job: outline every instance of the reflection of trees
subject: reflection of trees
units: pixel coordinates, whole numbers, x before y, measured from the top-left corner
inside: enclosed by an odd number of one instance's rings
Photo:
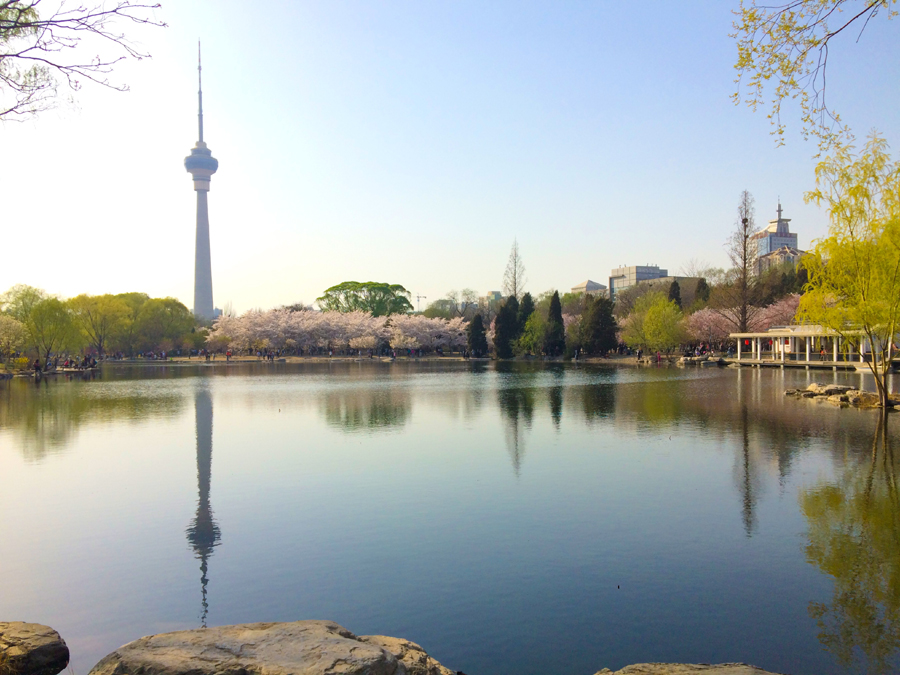
[[[322,405],[325,418],[328,424],[349,432],[365,430],[387,429],[402,427],[409,419],[411,411],[411,397],[408,391],[400,391],[389,388],[380,389],[365,388],[326,392],[322,398]]]
[[[505,424],[504,432],[507,448],[511,458],[515,474],[519,475],[525,452],[525,444],[524,431],[531,428],[533,419],[535,403],[533,389],[516,386],[502,387],[498,390],[498,402]]]
[[[807,520],[809,541],[806,550],[808,561],[834,579],[834,593],[831,603],[811,603],[809,609],[820,629],[819,639],[846,669],[858,661],[867,673],[900,672],[897,655],[900,648],[900,510],[896,483],[897,467],[885,425],[879,422],[869,459],[848,464],[837,479],[801,492],[800,499],[802,510]]]
[[[740,416],[741,422],[741,452],[736,456],[737,482],[741,494],[742,512],[742,520],[746,536],[751,537],[756,524],[756,516],[754,510],[758,497],[759,490],[758,483],[758,476],[751,458],[750,427],[749,412],[745,403],[741,408]]]
[[[0,429],[9,430],[21,438],[23,452],[28,459],[37,461],[52,453],[62,450],[72,439],[82,425],[89,423],[107,423],[125,420],[141,422],[153,417],[178,415],[184,406],[184,398],[169,391],[162,393],[142,382],[89,384],[45,378],[41,383],[20,379],[0,383]]]
[[[201,562],[201,624],[205,629],[208,610],[207,593],[208,575],[208,561],[213,552],[214,547],[219,544],[221,536],[220,530],[214,519],[210,502],[212,446],[212,431],[213,413],[212,400],[208,390],[200,388],[195,395],[197,468],[198,474],[198,503],[196,515],[187,531],[187,537],[197,557]]]

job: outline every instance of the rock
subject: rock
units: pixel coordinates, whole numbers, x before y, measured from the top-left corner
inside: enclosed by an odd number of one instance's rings
[[[800,395],[802,393],[798,390],[794,389],[787,389],[784,393],[785,396],[791,396],[796,397]]]
[[[0,622],[0,663],[8,671],[17,675],[56,675],[67,667],[69,660],[69,651],[65,642],[56,631],[45,625],[16,621],[18,622]]]
[[[595,675],[709,675],[779,675],[747,664],[733,663],[712,665],[706,664],[649,663],[628,666],[618,671],[602,670]]]
[[[850,398],[846,395],[840,394],[832,394],[827,397],[827,401],[838,404],[848,403]]]
[[[451,672],[429,656],[415,643],[381,636],[358,637],[338,624],[328,621],[299,621],[288,623],[254,623],[175,632],[145,637],[125,645],[105,657],[90,671],[90,675],[221,675],[228,673],[246,675],[447,675]]]
[[[804,391],[800,394],[802,398],[816,398],[818,395],[814,392],[810,391],[806,390],[808,391]]]
[[[860,391],[857,396],[853,396],[854,404],[855,406],[863,408],[872,408],[879,407],[881,402],[879,397],[876,393]],[[848,394],[848,400],[851,398]]]
[[[817,395],[821,395],[828,396],[836,394],[843,394],[852,389],[852,386],[846,385],[812,383],[806,389],[806,391],[812,392]]]
[[[456,675],[455,672],[443,666],[429,655],[417,644],[403,639],[385,636],[361,636],[357,638],[362,642],[380,647],[393,654],[404,667],[409,675]]]

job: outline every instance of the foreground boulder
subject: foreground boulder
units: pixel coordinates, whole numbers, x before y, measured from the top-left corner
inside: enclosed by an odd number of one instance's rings
[[[627,666],[619,671],[601,670],[595,675],[779,675],[750,665],[735,663],[713,665],[705,664],[646,663]]]
[[[354,675],[455,675],[427,654],[419,645],[405,640],[381,636],[357,636],[332,621],[299,621],[288,623],[255,623],[175,632],[149,636],[124,645],[104,658],[90,671],[90,675]]]
[[[65,642],[56,631],[45,625],[23,622],[0,622],[0,671],[7,671],[16,675],[56,675],[67,667],[69,660],[69,651]]]

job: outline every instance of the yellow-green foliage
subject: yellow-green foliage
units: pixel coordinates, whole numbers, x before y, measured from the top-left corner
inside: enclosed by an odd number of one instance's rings
[[[870,364],[880,392],[884,395],[884,377],[894,355],[894,341],[900,326],[900,166],[890,159],[886,142],[874,134],[860,155],[853,154],[852,148],[841,148],[817,167],[817,189],[806,195],[806,200],[827,205],[831,222],[828,236],[818,241],[813,252],[802,260],[809,274],[809,281],[801,300],[798,315],[805,322],[822,325],[843,336],[844,342],[858,346],[864,337],[877,358]]]
[[[638,299],[631,314],[625,320],[622,333],[626,344],[632,347],[642,347],[655,351],[669,351],[684,341],[683,314],[675,302],[668,299],[667,295],[661,292],[650,292]]]
[[[847,0],[797,0],[787,3],[770,3],[759,0],[742,0],[733,25],[735,32],[731,35],[737,42],[738,56],[735,66],[739,73],[735,83],[744,89],[732,95],[736,104],[742,100],[755,110],[760,105],[771,105],[768,115],[780,144],[784,129],[781,116],[783,101],[796,99],[800,105],[801,129],[804,137],[816,137],[822,150],[846,143],[852,136],[836,112],[827,107],[825,98],[826,68],[829,42],[842,32],[846,40],[858,35],[875,16],[884,19],[893,18],[898,12],[893,8],[899,0],[873,0],[862,3],[847,3],[846,12],[842,6]]]

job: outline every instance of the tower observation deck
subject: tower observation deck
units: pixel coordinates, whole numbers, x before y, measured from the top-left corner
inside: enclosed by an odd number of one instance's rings
[[[211,176],[217,171],[218,163],[204,141],[203,132],[202,88],[202,68],[200,58],[200,47],[198,42],[198,141],[184,160],[185,169],[192,175],[195,190],[197,195],[194,298],[193,312],[196,317],[210,320],[215,317],[212,288],[208,204],[207,200]]]

